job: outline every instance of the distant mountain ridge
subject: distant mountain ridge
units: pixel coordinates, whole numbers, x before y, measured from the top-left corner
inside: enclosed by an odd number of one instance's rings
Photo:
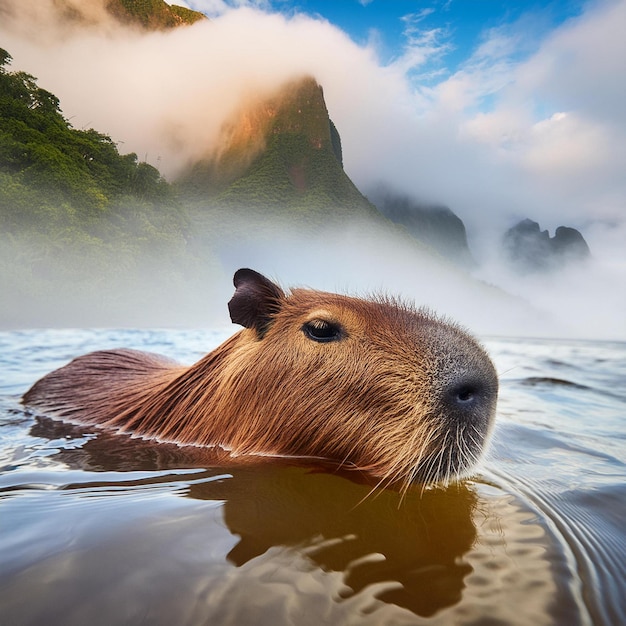
[[[555,270],[573,262],[584,262],[590,258],[590,249],[582,234],[574,228],[562,226],[557,227],[554,236],[550,237],[548,230],[541,230],[539,223],[527,218],[518,223],[504,234],[502,241],[503,248],[508,262],[518,271],[523,273]]]
[[[396,192],[383,185],[380,185],[368,193],[368,197],[382,214],[392,221],[405,226],[409,233],[419,241],[427,245],[445,257],[464,267],[473,267],[475,263],[469,248],[465,226],[462,220],[450,209],[444,205],[421,202],[407,195]]]

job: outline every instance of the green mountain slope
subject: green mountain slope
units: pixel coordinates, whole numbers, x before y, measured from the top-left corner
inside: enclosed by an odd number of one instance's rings
[[[62,115],[58,100],[53,94],[38,86],[35,78],[25,72],[10,72],[5,69],[12,59],[8,53],[0,48],[0,173],[3,183],[0,187],[0,225],[6,230],[21,228],[43,228],[50,233],[50,223],[63,224],[81,229],[88,229],[92,219],[104,218],[122,197],[131,198],[152,207],[172,201],[171,188],[155,168],[146,163],[139,163],[135,154],[120,155],[115,144],[111,138],[94,130],[78,130],[73,128]],[[20,189],[29,197],[28,201],[20,202]],[[33,194],[37,194],[38,200],[33,202]]]
[[[171,295],[185,289],[183,274],[197,269],[205,284],[211,263],[209,254],[200,261],[188,254],[186,244],[187,219],[173,189],[151,165],[138,162],[136,154],[121,155],[111,138],[94,130],[75,130],[62,115],[57,97],[37,85],[35,78],[23,72],[8,72],[11,56],[0,48],[0,294],[0,327],[20,327],[60,323],[66,325],[130,323],[127,304],[134,303],[136,312],[148,307],[158,311],[163,309],[162,292]],[[158,285],[145,280],[156,272],[159,277]]]
[[[162,0],[98,0],[86,3],[82,7],[79,3],[66,0],[54,0],[55,16],[62,25],[73,27],[88,27],[100,24],[107,14],[123,25],[137,27],[146,31],[166,30],[180,26],[191,25],[198,21],[207,19],[205,15],[201,13],[182,6],[168,4]]]
[[[290,216],[300,215],[310,218],[326,216],[347,217],[355,212],[371,218],[381,218],[375,209],[358,190],[343,170],[340,137],[328,114],[322,89],[312,77],[305,77],[286,85],[271,98],[260,100],[240,111],[223,127],[220,151],[196,164],[181,180],[182,187],[207,204],[231,211],[268,212]]]
[[[207,19],[202,13],[177,5],[170,5],[162,0],[111,0],[106,4],[107,11],[121,22],[136,24],[147,30],[162,30],[184,25],[189,25],[201,20]]]

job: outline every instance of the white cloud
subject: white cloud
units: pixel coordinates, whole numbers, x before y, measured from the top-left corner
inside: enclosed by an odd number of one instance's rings
[[[525,155],[524,164],[538,176],[563,175],[570,176],[604,165],[604,156],[610,151],[610,138],[603,133],[601,127],[587,122],[575,114],[571,113],[557,112],[549,118],[536,123],[532,126],[529,138],[530,147]]]
[[[406,75],[443,51],[450,41],[422,28],[426,12],[407,17],[407,36],[414,47],[402,58],[384,68],[377,59],[374,44],[362,49],[329,23],[297,15],[290,19],[247,9],[228,9],[239,4],[261,4],[256,1],[188,0],[188,6],[225,14],[209,22],[173,32],[144,35],[123,33],[103,38],[91,30],[42,49],[51,2],[40,0],[34,13],[32,3],[16,3],[36,28],[36,44],[21,32],[3,32],[3,42],[16,59],[13,65],[37,75],[42,85],[58,94],[65,112],[77,126],[90,125],[109,133],[127,149],[157,159],[170,174],[188,158],[194,158],[214,141],[222,121],[246,93],[258,89],[270,90],[297,73],[310,72],[323,84],[330,112],[342,135],[347,172],[362,186],[379,175],[422,195],[447,201],[473,228],[549,205],[548,221],[583,223],[591,197],[617,198],[613,209],[607,200],[602,214],[618,215],[626,194],[623,177],[626,124],[623,111],[626,44],[618,25],[626,21],[626,1],[592,2],[586,13],[548,34],[529,58],[518,58],[526,44],[516,28],[491,29],[461,70],[430,87],[421,87]],[[561,187],[570,178],[577,193],[586,190],[578,199]],[[79,6],[99,10],[103,0],[93,0]]]
[[[623,26],[626,22],[626,3],[622,0],[606,0],[588,4],[588,9],[580,18],[572,20],[546,38],[538,53],[518,69],[517,85],[521,92],[540,94],[545,100],[558,101],[564,110],[575,110],[586,116],[616,124],[623,128],[625,115],[623,104],[626,100],[626,83],[623,79],[626,74],[626,42]]]
[[[434,13],[434,8],[425,8],[420,11],[404,15],[402,19],[405,25],[403,34],[406,40],[402,55],[393,61],[392,65],[401,72],[407,75],[420,69],[428,62],[438,59],[450,49],[449,34],[445,28],[426,28],[421,24],[426,18]]]
[[[403,151],[404,163],[391,159],[393,147],[389,146],[388,176],[413,187],[419,194],[444,198],[470,223],[487,222],[524,211],[541,216],[552,225],[558,222],[581,226],[587,219],[591,198],[615,198],[615,203],[603,202],[602,215],[617,218],[623,215],[626,183],[619,173],[625,169],[626,121],[621,103],[626,71],[626,53],[621,55],[624,39],[614,23],[624,23],[626,2],[593,4],[587,13],[563,25],[545,38],[530,57],[520,58],[517,36],[504,37],[502,30],[488,33],[498,41],[487,39],[460,71],[430,88],[418,90],[414,109],[419,113],[418,122],[399,116],[399,139],[390,128],[391,142]],[[594,63],[578,63],[587,53],[587,46],[593,46]],[[601,47],[596,39],[600,32],[606,40]],[[412,173],[408,171],[410,162],[417,164]],[[581,97],[572,93],[575,86]]]

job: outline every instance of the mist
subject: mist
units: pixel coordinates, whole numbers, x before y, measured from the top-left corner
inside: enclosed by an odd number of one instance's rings
[[[200,307],[212,323],[227,323],[224,298],[230,290],[230,271],[249,264],[288,285],[297,284],[348,292],[386,291],[428,305],[484,334],[543,334],[624,339],[626,335],[626,123],[623,109],[626,44],[620,26],[626,22],[626,1],[590,2],[582,15],[565,23],[538,43],[533,54],[518,61],[519,30],[492,31],[459,70],[436,83],[420,84],[401,62],[382,65],[374,43],[361,47],[330,23],[297,14],[290,18],[247,8],[218,11],[211,20],[175,30],[148,34],[112,24],[102,10],[103,0],[74,3],[90,16],[87,24],[73,30],[55,18],[52,0],[0,2],[2,45],[13,57],[12,69],[26,71],[60,98],[62,110],[75,128],[93,128],[111,135],[121,152],[135,152],[172,180],[189,164],[215,150],[223,123],[248,98],[269,94],[294,77],[311,73],[323,87],[330,115],[341,134],[345,170],[362,192],[379,181],[423,200],[446,204],[465,222],[471,251],[479,264],[473,275],[485,284],[477,286],[467,275],[378,233],[375,259],[362,225],[322,238],[303,238],[284,225],[280,244],[216,250],[215,270]],[[580,229],[592,250],[591,262],[545,276],[521,276],[506,268],[498,254],[499,240],[506,229],[527,216],[552,232],[560,224]],[[198,316],[181,314],[181,323],[197,324]],[[142,313],[134,308],[128,319],[140,320]]]

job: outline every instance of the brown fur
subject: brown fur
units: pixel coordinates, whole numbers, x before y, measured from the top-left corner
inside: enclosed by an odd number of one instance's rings
[[[166,441],[204,446],[223,446],[237,455],[260,454],[324,457],[370,471],[388,481],[444,480],[467,471],[481,454],[494,417],[498,378],[484,350],[462,330],[427,313],[386,299],[366,300],[297,288],[288,295],[264,277],[250,270],[240,270],[235,276],[236,292],[229,305],[233,321],[247,326],[195,364],[185,368],[156,355],[130,350],[101,351],[82,356],[38,381],[24,396],[24,402],[45,412],[82,423],[93,423]],[[322,342],[309,334],[329,325],[337,335]]]

